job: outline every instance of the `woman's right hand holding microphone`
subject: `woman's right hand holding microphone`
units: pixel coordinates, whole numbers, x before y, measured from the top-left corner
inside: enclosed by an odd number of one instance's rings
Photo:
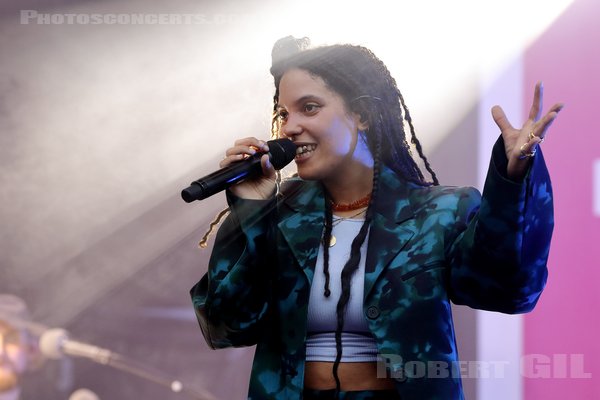
[[[266,199],[272,197],[276,187],[275,170],[271,164],[268,154],[269,148],[266,142],[253,137],[249,137],[235,141],[234,145],[226,150],[225,157],[218,165],[223,168],[235,162],[241,161],[257,153],[265,153],[261,158],[262,175],[256,178],[247,179],[228,188],[228,190],[236,196],[241,198],[250,199]]]

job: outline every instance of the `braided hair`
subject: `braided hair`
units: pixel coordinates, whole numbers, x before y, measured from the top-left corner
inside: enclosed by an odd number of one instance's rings
[[[366,142],[374,160],[373,171],[373,187],[364,222],[359,232],[352,242],[350,255],[341,272],[341,294],[336,307],[336,357],[333,367],[333,375],[336,382],[336,394],[341,390],[338,369],[342,355],[342,346],[341,337],[343,329],[345,312],[349,301],[352,276],[358,269],[361,256],[360,249],[366,239],[373,214],[374,205],[378,198],[379,180],[383,164],[390,168],[404,180],[422,186],[439,185],[438,180],[422,150],[421,144],[417,138],[409,111],[394,79],[385,65],[368,48],[351,45],[335,45],[310,48],[308,38],[296,39],[289,36],[278,40],[273,48],[271,73],[274,78],[275,88],[272,124],[272,136],[279,137],[280,123],[278,116],[279,84],[284,73],[291,69],[300,69],[322,79],[329,88],[343,98],[348,112],[356,112],[368,124],[367,132],[358,132]],[[329,243],[331,239],[333,215],[328,195],[325,190],[326,199],[325,212],[325,224],[323,238],[323,251],[325,282],[324,295],[329,298]],[[410,129],[410,141],[415,147],[433,181],[426,181],[422,172],[413,158],[404,127],[405,119]]]

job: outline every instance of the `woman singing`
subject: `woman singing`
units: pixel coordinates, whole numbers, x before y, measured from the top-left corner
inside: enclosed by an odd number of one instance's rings
[[[533,309],[546,282],[546,265],[553,224],[552,196],[549,178],[539,146],[562,106],[557,103],[541,117],[542,86],[537,84],[529,118],[520,129],[512,127],[499,106],[491,111],[501,133],[494,147],[482,196],[475,188],[441,186],[420,147],[407,106],[386,66],[368,49],[350,44],[308,48],[308,40],[288,37],[277,42],[273,50],[274,103],[273,136],[291,139],[297,147],[297,176],[281,181],[264,154],[262,158],[263,176],[231,187],[227,192],[230,214],[218,231],[207,274],[191,291],[194,307],[206,339],[212,348],[256,345],[248,399],[459,399],[463,398],[450,303],[506,313],[523,313]],[[236,141],[226,152],[222,167],[269,149],[264,141],[252,137]],[[432,180],[427,180],[410,153],[411,142]]]

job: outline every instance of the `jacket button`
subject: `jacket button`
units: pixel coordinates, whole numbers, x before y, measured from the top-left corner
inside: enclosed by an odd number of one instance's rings
[[[380,313],[379,309],[375,306],[369,306],[367,310],[367,317],[370,319],[375,319],[379,317]]]

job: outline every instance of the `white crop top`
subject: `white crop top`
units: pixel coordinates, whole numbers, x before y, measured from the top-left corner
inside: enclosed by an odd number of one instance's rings
[[[311,288],[308,308],[307,345],[306,361],[325,361],[334,362],[336,355],[335,334],[337,321],[336,308],[341,292],[341,272],[350,255],[351,243],[358,233],[365,220],[357,219],[341,219],[334,216],[333,221],[332,235],[336,237],[336,244],[329,248],[329,267],[330,279],[329,286],[331,293],[329,297],[324,297],[325,279],[323,268],[323,247],[320,247]],[[350,297],[346,310],[342,335],[342,362],[364,362],[377,361],[377,349],[375,340],[369,330],[363,308],[365,263],[368,238],[368,234],[361,248],[361,257],[358,269],[354,274],[352,278]]]

